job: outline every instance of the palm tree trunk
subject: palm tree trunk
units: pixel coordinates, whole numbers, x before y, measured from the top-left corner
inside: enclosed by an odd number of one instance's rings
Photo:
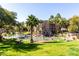
[[[33,27],[31,25],[31,38],[30,43],[31,43],[35,42],[33,40]]]

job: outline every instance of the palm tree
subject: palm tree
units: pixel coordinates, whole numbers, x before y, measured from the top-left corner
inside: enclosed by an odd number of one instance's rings
[[[35,42],[33,40],[33,30],[34,26],[38,25],[39,21],[38,20],[34,15],[30,15],[29,17],[28,15],[27,24],[29,27],[30,25],[31,37],[30,43],[31,43]]]

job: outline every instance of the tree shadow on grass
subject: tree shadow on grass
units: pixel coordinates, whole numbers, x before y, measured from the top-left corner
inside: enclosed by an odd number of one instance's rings
[[[14,45],[11,47],[17,51],[35,51],[39,49],[42,49],[37,46],[41,45],[43,44],[23,44],[23,43],[19,45]]]
[[[4,42],[1,43],[4,45],[0,46],[1,51],[2,50],[5,50],[9,48],[16,49],[14,50],[22,52],[27,51],[34,51],[40,49],[42,49],[37,46],[42,45],[44,44],[34,44],[36,43],[30,44],[31,43],[24,44],[22,41],[19,45],[15,40],[10,40],[9,42],[8,40]]]

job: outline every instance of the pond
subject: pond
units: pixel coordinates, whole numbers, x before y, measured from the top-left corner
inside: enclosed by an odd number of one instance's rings
[[[31,36],[30,35],[26,35],[22,34],[18,35],[20,34],[15,34],[17,35],[7,36],[3,36],[3,38],[10,39],[11,38],[22,39],[27,39]]]
[[[33,40],[35,41],[39,41],[46,40],[46,41],[51,40],[59,40],[64,38],[58,37],[53,37],[55,36],[50,37],[42,36],[33,36]],[[2,36],[6,39],[10,39],[12,38],[21,39],[30,39],[30,37],[31,35],[18,34],[17,35],[9,36]]]

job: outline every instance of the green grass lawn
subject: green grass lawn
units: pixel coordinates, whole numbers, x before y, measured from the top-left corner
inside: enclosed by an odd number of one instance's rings
[[[63,42],[53,42],[53,41],[46,43],[40,43],[36,44],[38,43],[30,44],[29,43],[25,41],[21,44],[17,44],[13,41],[7,41],[5,42],[0,43],[0,55],[3,56],[79,56],[79,41]]]

